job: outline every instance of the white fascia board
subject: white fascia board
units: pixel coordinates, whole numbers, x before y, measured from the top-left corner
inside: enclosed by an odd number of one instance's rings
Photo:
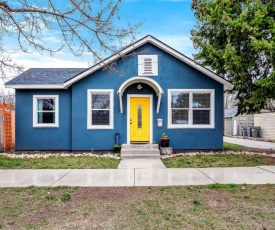
[[[94,72],[103,67],[109,63],[110,63],[121,57],[125,54],[130,52],[135,49],[141,46],[150,40],[150,36],[148,36],[143,39],[137,42],[130,45],[124,49],[117,53],[113,55],[99,63],[95,65],[89,69],[80,74],[68,81],[64,83],[64,87],[67,88],[73,84],[81,79]]]
[[[66,88],[62,85],[64,84],[18,84],[14,85],[5,85],[6,88],[21,89],[62,89]]]
[[[119,52],[113,55],[108,58],[97,64],[73,78],[61,85],[45,85],[42,87],[38,87],[41,88],[45,89],[52,88],[64,88],[66,89],[76,82],[80,80],[90,74],[121,57],[125,54],[130,52],[146,43],[147,42],[149,42],[155,45],[168,53],[194,68],[208,76],[224,85],[224,90],[229,89],[230,89],[234,86],[232,84],[205,68],[201,66],[196,64],[195,62],[176,51],[161,42],[150,36],[147,36],[142,39],[130,45]],[[13,86],[6,85],[7,88],[20,88],[22,87],[19,85],[11,85]],[[29,88],[38,88],[34,86],[36,85],[32,85],[28,87]],[[27,88],[26,86],[22,85],[25,86],[21,88],[26,88]]]
[[[155,39],[151,37],[149,41],[153,44],[167,52],[173,56],[177,58],[194,68],[208,76],[224,85],[224,89],[230,89],[234,86],[231,83],[220,77],[214,73],[207,69],[199,65],[198,65],[193,61],[181,54],[171,48],[167,46]]]

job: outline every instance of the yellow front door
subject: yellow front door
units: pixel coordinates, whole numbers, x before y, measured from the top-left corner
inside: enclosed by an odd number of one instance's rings
[[[131,97],[130,100],[130,142],[149,142],[150,140],[150,98],[148,97]]]

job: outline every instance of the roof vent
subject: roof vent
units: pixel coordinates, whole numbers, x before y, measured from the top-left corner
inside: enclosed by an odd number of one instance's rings
[[[143,73],[146,74],[152,74],[152,58],[144,58],[144,69]]]
[[[141,76],[158,76],[158,55],[138,55],[138,75]]]

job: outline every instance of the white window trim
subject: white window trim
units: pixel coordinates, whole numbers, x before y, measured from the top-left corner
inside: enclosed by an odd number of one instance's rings
[[[59,95],[33,95],[33,127],[42,128],[55,128],[59,127]],[[44,123],[42,124],[38,123],[38,119],[37,104],[38,99],[54,99],[55,101],[55,123]]]
[[[87,92],[87,129],[113,129],[114,127],[114,106],[113,93],[113,89],[88,89]],[[91,114],[91,94],[95,94],[93,93],[106,93],[110,94],[110,124],[108,125],[92,125]]]
[[[206,129],[214,129],[215,127],[215,90],[213,89],[168,89],[168,128],[171,129],[186,129],[184,128],[199,129],[203,128]],[[189,97],[189,122],[188,124],[172,124],[172,120],[171,101],[171,94],[174,92],[189,93],[210,93],[210,124],[208,125],[196,124],[192,124],[191,121],[193,121],[193,115],[192,113],[193,109],[190,109],[190,106],[192,106],[192,94]]]
[[[133,97],[139,97],[150,98],[150,138],[149,143],[152,144],[153,142],[153,112],[152,114],[153,108],[153,95],[149,94],[128,94],[127,97],[127,144],[130,144],[130,99]]]
[[[158,55],[138,55],[138,76],[158,76]],[[152,60],[152,73],[144,73],[144,59],[146,58],[151,58]]]

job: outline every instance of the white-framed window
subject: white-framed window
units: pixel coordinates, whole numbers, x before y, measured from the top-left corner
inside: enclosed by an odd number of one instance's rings
[[[113,116],[114,118],[113,111],[113,90],[111,89],[102,90],[98,89],[89,89],[87,92],[87,129],[113,129]]]
[[[138,75],[141,76],[158,76],[158,55],[138,55]]]
[[[189,90],[181,89],[168,89],[168,128],[215,128],[214,119],[214,115],[215,105],[214,101],[215,95],[214,96],[215,91],[212,89],[193,89],[195,90],[187,89]]]
[[[46,127],[44,128],[51,127],[59,127],[59,96],[57,95],[33,95],[33,127]]]

